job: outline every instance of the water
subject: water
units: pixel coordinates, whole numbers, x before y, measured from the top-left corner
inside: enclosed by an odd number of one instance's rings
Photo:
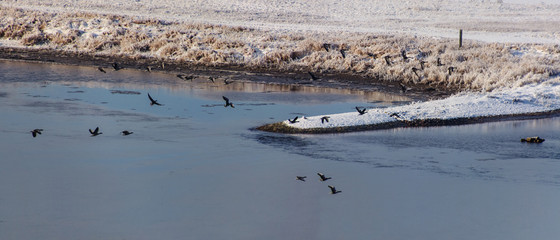
[[[251,129],[261,124],[280,121],[298,115],[315,115],[351,111],[355,106],[384,107],[409,101],[405,97],[345,90],[289,87],[238,82],[227,85],[196,79],[194,83],[182,81],[171,75],[128,70],[100,72],[93,68],[10,62],[0,62],[0,208],[0,239],[556,239],[560,232],[560,161],[560,118],[445,127],[400,129],[332,135],[288,135],[259,132]],[[541,145],[519,143],[520,138],[539,135],[547,140]],[[228,97],[237,105],[235,109],[223,107],[222,95]],[[165,106],[149,106],[147,92]],[[99,126],[103,134],[92,138],[87,130]],[[44,129],[43,134],[33,139],[29,131],[36,128]],[[318,181],[317,171],[333,178],[325,182]],[[334,185],[342,193],[331,196],[327,185]],[[307,182],[295,181],[297,175],[307,175]],[[121,136],[123,130],[134,131],[133,135]]]

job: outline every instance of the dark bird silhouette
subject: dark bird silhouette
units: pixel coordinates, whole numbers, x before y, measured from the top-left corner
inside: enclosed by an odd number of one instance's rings
[[[319,77],[315,76],[312,72],[308,71],[308,73],[310,76],[312,81],[315,81],[321,79]]]
[[[390,58],[392,57],[388,56],[385,56],[384,58],[386,62],[386,64],[390,66],[391,65]]]
[[[331,117],[328,116],[325,116],[321,117],[321,122],[323,123],[326,122],[324,121],[329,122],[329,118]]]
[[[377,57],[377,55],[373,53],[368,53],[366,54],[374,59],[378,58]]]
[[[212,81],[210,82],[215,83],[215,78],[213,77],[209,77],[209,81]]]
[[[91,135],[92,136],[96,136],[102,134],[102,132],[99,132],[99,127],[96,127],[96,128],[93,132],[90,128],[89,131]]]
[[[326,181],[330,179],[331,179],[331,177],[327,177],[323,174],[321,173],[317,173],[320,178],[320,181]]]
[[[425,69],[425,65],[424,65],[426,62],[422,60],[420,62],[421,69],[424,70]]]
[[[122,135],[126,136],[134,133],[127,130],[125,130],[121,132],[122,134]]]
[[[336,194],[342,192],[337,190],[336,189],[334,186],[328,185],[329,189],[330,187],[331,193],[332,194]]]
[[[303,181],[305,181],[306,176],[296,176],[296,180]]]
[[[328,52],[329,52],[330,44],[325,43],[325,44],[322,45],[324,49]]]
[[[43,129],[35,129],[31,131],[29,132],[31,132],[33,137],[36,137],[38,133],[39,134],[42,134]]]
[[[344,49],[340,49],[339,51],[341,54],[344,59],[346,57],[345,50]]]
[[[115,63],[112,64],[112,66],[116,72],[117,71],[123,69],[119,64],[115,62]]]
[[[232,83],[234,81],[229,81],[226,79],[224,79],[224,84],[227,85]]]
[[[152,71],[152,67],[148,66],[145,68],[147,72],[151,72]]]
[[[400,83],[399,84],[401,88],[401,92],[404,93],[408,92],[407,91],[411,90],[411,88],[405,86],[404,84]]]
[[[155,105],[162,106],[162,104],[158,103],[157,100],[155,100],[151,97],[149,93],[148,92],[148,96],[150,101],[150,105]]]
[[[441,59],[439,58],[437,58],[437,66],[443,66],[445,65],[441,63]]]
[[[294,123],[299,122],[297,121],[298,117],[297,115],[294,119],[288,119],[289,122],[293,124]]]
[[[367,111],[367,109],[366,108],[360,109],[359,107],[355,107],[355,108],[359,113],[359,115],[362,115],[366,113]]]
[[[405,62],[408,61],[408,56],[407,58],[406,52],[407,51],[403,50],[401,51],[401,55],[403,59]]]
[[[229,106],[233,108],[234,108],[234,104],[231,102],[230,101],[227,97],[223,96],[223,101],[224,99],[225,103],[224,107],[228,107]]]
[[[417,72],[419,69],[415,67],[414,67],[411,69],[415,75],[419,78],[420,78],[419,74]]]
[[[449,67],[448,68],[448,75],[450,75],[454,72],[456,68],[452,66],[451,66]]]
[[[106,73],[106,72],[102,67],[98,67],[98,70],[104,73]]]

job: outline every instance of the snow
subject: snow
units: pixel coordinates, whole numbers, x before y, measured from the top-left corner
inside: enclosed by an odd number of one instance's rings
[[[325,0],[296,1],[292,0],[216,0],[198,1],[164,0],[67,1],[63,0],[0,0],[0,46],[39,47],[108,55],[123,55],[171,60],[209,66],[235,64],[251,67],[272,67],[286,71],[328,73],[348,73],[400,83],[413,87],[419,83],[463,92],[450,98],[382,109],[369,109],[367,114],[356,116],[357,112],[332,114],[330,123],[320,124],[320,116],[310,116],[291,126],[302,128],[329,127],[377,123],[397,120],[389,114],[396,113],[404,120],[439,118],[446,119],[451,118],[539,112],[559,109],[560,57],[560,0],[530,1],[515,0],[423,1],[387,0],[374,1],[352,0],[345,1]],[[458,29],[463,29],[464,48],[457,48]],[[421,61],[426,64],[416,75],[411,69],[420,69]],[[402,50],[410,59],[401,60]],[[445,66],[436,65],[436,59],[441,59]],[[323,48],[325,43],[329,44],[330,52]],[[345,49],[346,58],[338,52]],[[448,73],[448,67],[456,70]]]

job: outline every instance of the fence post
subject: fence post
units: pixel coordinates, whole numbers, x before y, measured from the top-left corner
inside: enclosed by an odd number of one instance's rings
[[[463,31],[464,30],[460,29],[459,34],[459,48],[463,47],[462,46],[462,39]]]

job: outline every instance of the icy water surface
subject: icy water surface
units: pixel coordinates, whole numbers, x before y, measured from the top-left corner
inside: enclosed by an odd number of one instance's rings
[[[250,129],[262,124],[279,121],[299,115],[316,115],[352,111],[355,106],[384,107],[407,102],[407,97],[344,90],[278,86],[235,82],[226,86],[221,78],[213,83],[202,77],[186,82],[171,75],[128,70],[100,72],[95,68],[9,62],[0,63],[0,239],[556,239],[560,234],[560,118],[447,127],[401,129],[333,135],[289,135],[266,133]],[[545,138],[545,143],[538,145],[520,143],[519,138],[536,135]],[[236,108],[224,108],[222,96],[228,96]],[[164,106],[149,106],[147,92]],[[333,179],[320,183],[316,172],[322,172]],[[100,127],[101,135],[92,138],[87,130]],[[29,131],[37,127],[45,130],[34,139]],[[333,196],[326,185],[332,185],[342,192]],[[307,176],[307,182],[295,181],[296,175]],[[123,130],[133,131],[133,135],[121,136]]]

